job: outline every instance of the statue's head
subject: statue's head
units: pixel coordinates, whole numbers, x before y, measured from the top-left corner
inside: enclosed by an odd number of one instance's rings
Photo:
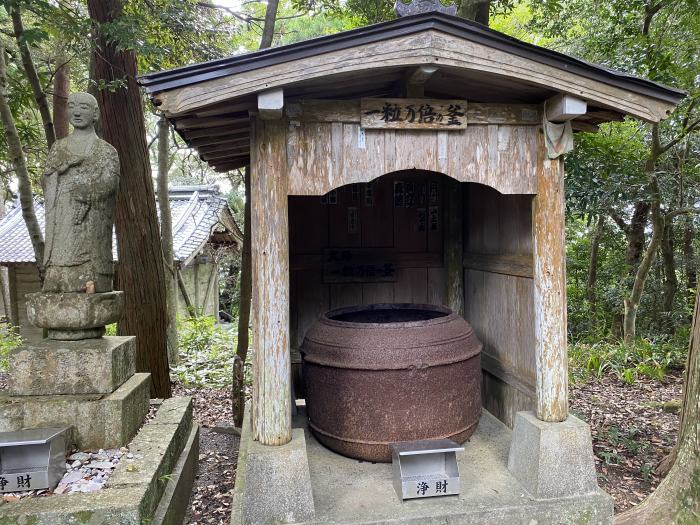
[[[70,121],[74,128],[82,129],[94,126],[98,119],[99,111],[97,100],[91,94],[83,92],[69,94],[68,101],[68,106],[70,117]]]

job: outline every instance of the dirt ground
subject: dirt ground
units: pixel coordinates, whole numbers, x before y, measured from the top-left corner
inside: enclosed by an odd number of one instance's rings
[[[572,412],[588,422],[591,426],[600,486],[614,498],[616,514],[637,504],[653,491],[661,480],[654,472],[659,463],[671,450],[675,443],[679,424],[679,402],[682,397],[683,375],[681,371],[671,371],[663,381],[640,379],[630,386],[610,376],[572,387],[570,403]]]

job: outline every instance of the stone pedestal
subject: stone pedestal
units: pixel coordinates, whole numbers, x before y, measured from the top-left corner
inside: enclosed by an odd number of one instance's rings
[[[249,404],[246,408],[239,452],[239,467],[234,495],[234,512],[231,520],[231,524],[252,525],[262,525],[270,523],[287,524],[306,522],[313,519],[315,511],[311,485],[305,435],[303,429],[292,429],[292,441],[282,446],[267,446],[253,440],[249,415]]]
[[[541,421],[531,412],[517,412],[515,420],[507,468],[532,496],[539,499],[545,499],[593,494],[599,491],[597,483],[590,430],[587,424],[570,414],[565,421],[554,423]]]
[[[14,350],[10,359],[9,395],[0,396],[0,432],[40,427],[72,427],[75,444],[84,449],[115,448],[127,444],[141,425],[149,407],[150,395],[150,374],[135,374],[135,337],[107,337],[77,341],[65,341],[45,340],[39,343],[26,345]]]
[[[121,290],[101,293],[51,293],[39,292],[26,295],[28,320],[35,326],[48,329],[48,338],[60,340],[76,340],[98,338],[105,334],[105,326],[117,322],[122,317],[124,306],[124,294]]]

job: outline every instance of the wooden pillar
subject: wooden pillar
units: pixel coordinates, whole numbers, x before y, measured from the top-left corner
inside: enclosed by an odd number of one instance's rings
[[[463,194],[462,185],[459,181],[446,177],[444,186],[445,194],[443,200],[446,210],[444,248],[444,257],[447,277],[446,282],[447,288],[446,292],[447,306],[460,316],[464,316],[464,298],[463,225],[464,221],[463,204]]]
[[[565,420],[568,415],[568,378],[566,293],[565,276],[565,223],[564,164],[562,158],[551,160],[546,157],[543,139],[540,135],[537,180],[537,193],[533,201],[534,302],[536,347],[536,416],[543,421],[556,422]]]
[[[289,301],[288,199],[287,192],[285,129],[283,120],[262,120],[253,118],[251,122],[251,218],[254,316],[253,314],[254,336],[252,420],[253,438],[266,445],[283,445],[291,440]]]

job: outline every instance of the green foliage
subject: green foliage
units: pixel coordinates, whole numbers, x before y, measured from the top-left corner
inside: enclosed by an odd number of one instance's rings
[[[200,387],[221,388],[230,387],[232,379],[232,367],[235,351],[237,335],[233,328],[235,324],[227,325],[217,324],[213,317],[205,316],[178,319],[178,338],[180,358],[180,363],[176,366],[171,368],[171,374],[186,385]]]
[[[628,347],[620,342],[610,342],[604,341],[589,343],[581,342],[570,345],[569,352],[570,378],[572,382],[578,382],[585,381],[592,377],[599,378],[610,373],[623,382],[633,384],[640,376],[658,380],[663,379],[669,369],[681,368],[685,365],[686,348],[681,341],[676,340],[664,341],[652,341],[645,339],[639,339],[633,347]]]
[[[9,366],[9,354],[11,350],[20,346],[23,341],[16,327],[13,326],[8,323],[0,323],[0,372],[7,373]]]

